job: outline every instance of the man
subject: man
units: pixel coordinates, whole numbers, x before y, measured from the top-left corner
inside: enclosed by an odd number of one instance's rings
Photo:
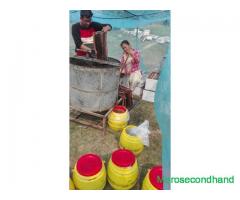
[[[81,10],[80,13],[80,23],[73,24],[72,27],[72,34],[75,44],[76,47],[75,48],[76,55],[80,56],[84,56],[88,54],[93,52],[93,45],[94,33],[98,31],[101,31],[106,32],[111,30],[112,28],[110,24],[101,24],[96,22],[92,22],[92,18],[93,14],[91,10]]]

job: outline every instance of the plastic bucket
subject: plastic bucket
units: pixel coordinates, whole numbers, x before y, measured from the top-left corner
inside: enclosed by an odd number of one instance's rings
[[[100,157],[94,154],[86,154],[82,156],[81,156],[77,162],[73,170],[73,181],[75,185],[76,188],[82,190],[100,190],[104,188],[106,183],[106,170],[103,162]]]
[[[148,170],[148,172],[144,179],[142,187],[142,190],[163,190],[162,173],[162,166],[156,166],[152,168],[153,169]]]
[[[120,131],[127,126],[129,118],[129,113],[126,107],[124,106],[116,105],[111,112],[108,117],[108,124],[111,129],[115,131]]]
[[[128,150],[127,150],[120,149],[113,152],[111,157],[108,163],[108,170],[107,168],[108,176],[108,181],[112,188],[119,190],[125,190],[130,189],[136,184],[139,173],[138,167],[137,160],[132,152]]]
[[[131,150],[135,155],[138,155],[143,151],[144,147],[143,143],[142,143],[141,139],[136,136],[129,135],[127,131],[128,131],[128,129],[136,127],[137,126],[132,125],[128,125],[127,127],[123,129],[122,134],[121,132],[120,140],[119,144],[120,148]]]
[[[73,182],[71,178],[69,178],[69,190],[75,190],[75,187]]]

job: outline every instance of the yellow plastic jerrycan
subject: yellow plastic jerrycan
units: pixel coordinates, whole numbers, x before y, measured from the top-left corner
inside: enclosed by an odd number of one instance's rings
[[[104,188],[106,183],[106,170],[103,162],[99,156],[94,154],[86,154],[82,156],[81,156],[77,162],[73,170],[73,181],[76,188],[82,190],[100,190]]]
[[[125,128],[124,128],[120,136],[120,139],[119,144],[120,148],[131,150],[135,155],[138,155],[143,151],[144,147],[144,146],[140,138],[139,137],[128,134],[128,130],[132,128],[133,128],[137,127],[133,125],[129,125]]]
[[[143,181],[142,188],[142,190],[163,190],[162,170],[162,166],[156,166],[148,170],[148,172]]]
[[[131,151],[122,149],[120,149],[113,152],[108,164],[107,173],[108,171],[108,181],[112,188],[119,190],[127,190],[132,188],[136,183],[138,178],[139,172],[138,167],[137,160],[135,156]]]
[[[69,190],[75,190],[75,187],[73,182],[71,178],[69,178]]]
[[[113,109],[110,113],[108,117],[108,124],[111,129],[115,131],[120,131],[125,127],[127,126],[129,119],[129,113],[126,107],[124,106],[118,105],[113,108]]]

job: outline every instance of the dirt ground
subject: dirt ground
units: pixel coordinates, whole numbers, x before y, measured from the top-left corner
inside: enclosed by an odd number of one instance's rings
[[[70,122],[70,168],[72,169],[77,161],[81,155],[88,153],[94,153],[100,155],[105,162],[106,165],[113,151],[119,148],[118,144],[119,142],[120,132],[113,132],[108,128],[105,135],[103,135],[103,132],[97,129],[95,129],[76,123]],[[137,158],[140,172],[139,181],[133,189],[140,189],[141,187],[142,180],[144,177],[148,168],[152,166],[161,164],[162,159],[161,156],[162,149],[161,142],[161,134],[155,117],[154,108],[153,104],[145,101],[141,101],[135,108],[130,111],[130,119],[129,124],[138,125],[142,123],[145,119],[149,120],[150,128],[150,146],[148,147],[145,146],[143,151]],[[105,189],[112,189],[107,183]]]

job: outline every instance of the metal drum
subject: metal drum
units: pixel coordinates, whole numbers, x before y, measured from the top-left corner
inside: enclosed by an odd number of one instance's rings
[[[70,104],[73,108],[93,112],[98,112],[105,111],[113,107],[117,99],[118,93],[119,80],[120,72],[120,62],[112,58],[108,58],[107,60],[99,60],[99,59],[78,56],[74,57],[70,57]]]

